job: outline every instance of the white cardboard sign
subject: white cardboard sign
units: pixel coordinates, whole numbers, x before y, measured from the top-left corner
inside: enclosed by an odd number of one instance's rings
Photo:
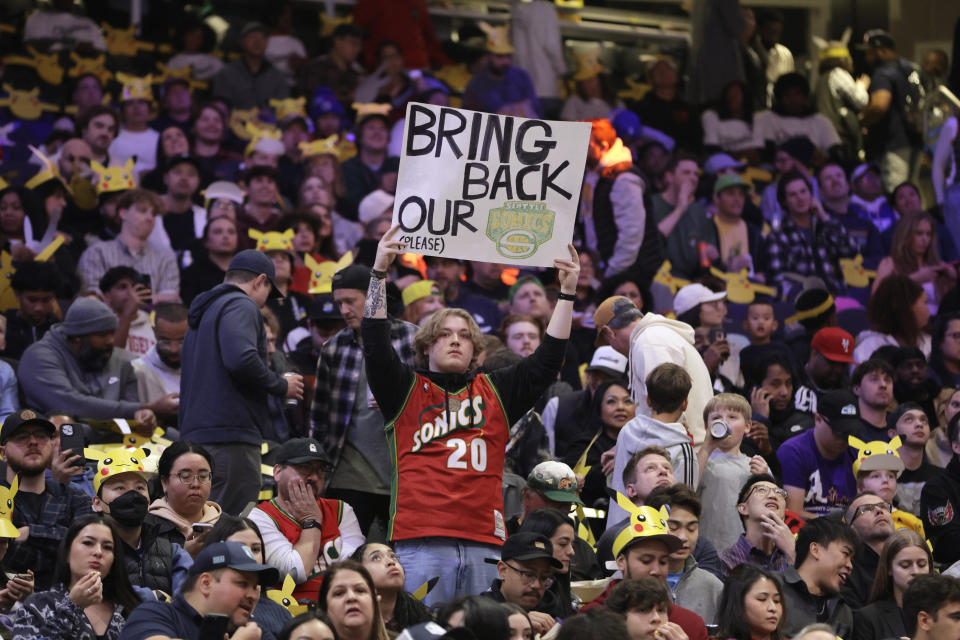
[[[553,266],[554,258],[570,258],[567,246],[573,235],[591,128],[590,123],[548,121],[485,113],[418,103],[408,103],[393,222],[401,227],[399,238],[406,243],[408,251],[425,255],[527,266]]]

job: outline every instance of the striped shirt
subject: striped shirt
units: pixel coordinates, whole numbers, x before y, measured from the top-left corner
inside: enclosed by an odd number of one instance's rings
[[[789,560],[781,549],[775,548],[769,555],[754,546],[746,539],[745,534],[741,534],[737,542],[720,553],[720,558],[727,574],[740,564],[747,563],[778,573],[790,566]]]
[[[97,290],[101,277],[111,268],[118,266],[128,266],[143,274],[149,275],[151,279],[151,289],[154,294],[179,294],[179,273],[175,254],[170,250],[157,248],[145,243],[139,250],[131,251],[123,242],[120,237],[92,245],[83,252],[78,263],[78,270],[88,288]]]

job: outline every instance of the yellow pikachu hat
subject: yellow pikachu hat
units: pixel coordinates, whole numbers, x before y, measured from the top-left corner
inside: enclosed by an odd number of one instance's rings
[[[300,605],[294,596],[293,593],[297,586],[295,581],[291,575],[287,574],[279,590],[275,589],[266,591],[269,599],[286,608],[290,613],[294,617],[309,610],[307,605]]]
[[[484,21],[480,21],[478,25],[484,32],[487,36],[486,47],[486,51],[494,54],[503,55],[513,54],[515,51],[510,42],[508,28],[506,25],[494,26]]]
[[[575,81],[583,81],[594,77],[605,72],[605,69],[599,60],[600,50],[598,47],[585,47],[581,48],[575,48],[573,51],[576,63],[576,69],[572,78]]]
[[[131,450],[122,447],[105,451],[87,447],[84,451],[85,457],[92,460],[97,460],[97,470],[93,480],[93,489],[98,495],[103,482],[107,479],[125,473],[135,473],[145,480],[149,480],[152,474],[146,471],[143,461],[147,458],[147,453],[142,449]]]
[[[135,100],[145,100],[152,103],[154,99],[152,89],[153,78],[151,74],[143,77],[139,77],[119,72],[116,75],[117,80],[122,84],[122,88],[119,100],[123,102]]]
[[[646,506],[637,506],[621,493],[617,492],[617,503],[630,514],[629,522],[617,536],[614,541],[612,548],[614,559],[627,550],[629,546],[637,542],[652,540],[662,541],[667,546],[669,553],[673,553],[680,549],[682,542],[678,537],[670,533],[667,524],[669,513],[665,506],[659,510]]]
[[[332,281],[334,274],[352,264],[353,260],[353,253],[349,251],[337,261],[329,261],[319,262],[312,257],[309,253],[305,254],[304,259],[305,266],[310,270],[310,277],[308,289],[308,293],[315,294],[328,293],[332,291]]]
[[[899,435],[889,442],[879,441],[873,441],[866,443],[854,436],[848,436],[848,442],[850,446],[857,449],[857,455],[852,466],[854,477],[861,471],[886,470],[895,471],[899,479],[905,467],[898,450],[902,445]]]
[[[91,161],[91,167],[97,175],[97,181],[95,185],[98,196],[107,193],[123,191],[136,188],[137,184],[135,178],[134,170],[135,160],[131,157],[123,166],[105,167],[96,161]]]
[[[306,98],[300,97],[301,98],[273,99],[269,99],[269,105],[274,111],[277,122],[282,122],[288,119],[295,118],[307,118],[306,109]]]
[[[372,117],[378,116],[384,118],[388,117],[393,107],[388,103],[355,103],[350,106],[356,111],[355,124],[355,128],[359,127],[363,122]]]
[[[32,145],[28,145],[33,154],[39,158],[42,167],[40,171],[32,177],[25,183],[25,187],[31,190],[52,180],[56,180],[60,182],[69,189],[68,186],[61,176],[57,165],[37,148]]]
[[[252,122],[247,121],[244,126],[250,137],[250,141],[245,150],[245,155],[248,156],[257,151],[264,153],[276,155],[282,155],[285,150],[284,146],[281,140],[282,132],[278,129],[258,126]]]
[[[288,229],[282,232],[270,231],[272,232],[261,232],[255,229],[248,229],[248,236],[256,241],[256,249],[263,252],[276,251],[281,251],[293,254],[294,250],[292,242],[295,233],[293,229]]]
[[[20,530],[12,523],[12,515],[14,507],[14,498],[18,491],[19,477],[15,477],[9,488],[0,486],[0,538],[16,538],[20,536]]]

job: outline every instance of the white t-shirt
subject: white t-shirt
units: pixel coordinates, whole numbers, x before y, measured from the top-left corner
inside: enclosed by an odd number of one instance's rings
[[[821,114],[817,113],[804,117],[783,116],[772,111],[763,111],[755,115],[754,124],[755,135],[762,140],[769,140],[778,145],[793,137],[807,137],[819,149],[825,152],[831,147],[840,143],[839,137],[830,120]]]
[[[761,148],[764,146],[764,140],[756,133],[756,127],[740,119],[733,119],[721,120],[716,111],[712,110],[706,110],[701,117],[704,134],[704,146],[717,146],[727,152]]]
[[[131,157],[137,156],[134,172],[139,176],[156,168],[156,153],[159,136],[158,132],[150,128],[140,132],[131,132],[121,127],[120,133],[110,146],[108,151],[112,161],[117,164],[122,164]]]

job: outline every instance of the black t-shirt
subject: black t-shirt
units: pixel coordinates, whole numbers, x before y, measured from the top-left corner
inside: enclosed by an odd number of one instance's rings
[[[164,228],[168,235],[174,252],[182,252],[189,248],[195,242],[196,238],[194,224],[194,213],[191,207],[187,211],[180,213],[174,213],[168,212],[161,218]]]
[[[906,148],[910,146],[904,115],[905,101],[909,89],[905,74],[901,67],[902,63],[899,59],[882,64],[874,70],[870,80],[870,93],[880,90],[889,91],[892,95],[890,107],[883,119],[869,127],[864,142],[867,159],[880,160],[880,156],[886,151]]]

